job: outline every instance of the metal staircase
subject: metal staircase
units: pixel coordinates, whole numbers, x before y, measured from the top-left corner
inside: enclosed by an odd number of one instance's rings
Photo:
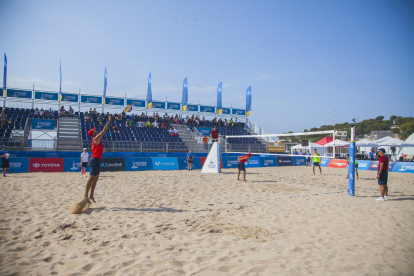
[[[181,124],[177,125],[174,125],[174,127],[176,126],[181,139],[190,150],[191,148],[193,152],[206,152],[206,150],[204,150],[203,145],[197,142],[196,138],[195,140],[195,135],[186,125],[182,125]]]
[[[57,150],[71,150],[82,151],[82,142],[80,134],[80,118],[78,117],[70,118],[66,117],[62,117],[58,119],[57,140]]]

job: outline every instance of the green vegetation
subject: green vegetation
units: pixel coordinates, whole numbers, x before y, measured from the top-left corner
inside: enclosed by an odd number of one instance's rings
[[[384,120],[384,116],[379,116],[374,119],[367,119],[360,122],[356,123],[355,127],[357,139],[362,139],[364,135],[370,135],[374,131],[382,131],[391,130],[394,134],[398,134],[400,139],[404,140],[408,138],[414,131],[414,117],[404,117],[392,115],[388,120]],[[312,142],[316,142],[327,135],[310,135],[312,136],[287,137],[286,140],[292,143],[300,143],[301,139],[304,140],[308,140]],[[334,129],[334,125],[324,125],[318,128],[314,127],[310,129],[305,129],[304,132],[325,131]],[[336,124],[336,130],[343,130],[347,131],[348,139],[350,138],[350,134],[351,124],[347,122],[340,124]],[[398,128],[390,128],[395,125]],[[292,131],[287,133],[293,133]]]

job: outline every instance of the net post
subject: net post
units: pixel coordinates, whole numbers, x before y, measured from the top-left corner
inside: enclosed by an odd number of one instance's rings
[[[335,146],[335,129],[333,132],[333,142],[334,140],[333,147],[333,158],[337,157],[336,156],[335,153],[336,155]]]
[[[348,169],[349,167],[348,173],[348,177],[349,181],[347,190],[349,196],[354,196],[355,194],[355,126],[352,126],[351,131],[351,140],[349,146],[349,160]]]

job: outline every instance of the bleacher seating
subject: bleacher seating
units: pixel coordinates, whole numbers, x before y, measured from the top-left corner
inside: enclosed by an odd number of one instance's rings
[[[13,129],[14,130],[22,130],[25,128],[27,120],[31,113],[32,109],[9,108],[7,107],[5,108],[4,108],[7,120],[6,125],[1,128],[0,129],[0,138],[6,139],[11,138]],[[11,123],[10,125],[7,121],[11,119]],[[0,109],[0,113],[1,113],[3,109],[1,106]]]

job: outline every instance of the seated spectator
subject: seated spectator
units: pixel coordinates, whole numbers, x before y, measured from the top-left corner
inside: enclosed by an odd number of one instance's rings
[[[44,114],[47,118],[49,115],[49,114],[48,110],[45,110]]]
[[[130,127],[134,128],[135,126],[135,121],[132,117],[129,121]]]
[[[138,127],[144,127],[144,123],[142,121],[138,121]]]
[[[89,113],[86,111],[84,115],[84,121],[90,121]]]
[[[59,109],[59,114],[61,118],[66,112],[65,108],[63,107],[65,106],[61,106],[60,111]]]
[[[225,119],[224,122],[224,126],[228,127],[227,126],[229,125],[227,119]]]
[[[39,115],[39,110],[37,107],[34,111],[34,115]]]
[[[96,116],[98,112],[97,112],[96,108],[94,108],[93,113],[94,116]]]
[[[1,126],[2,128],[5,124],[6,126],[6,118],[7,120],[4,108],[1,113]]]
[[[152,125],[154,128],[158,128],[158,123],[156,119],[152,124]]]
[[[108,111],[105,116],[105,120],[108,120],[109,115],[110,115]]]
[[[42,107],[39,113],[40,116],[43,116],[44,115],[44,111]]]
[[[121,119],[124,120],[128,119],[127,118],[125,111],[123,111],[121,115]]]
[[[115,121],[120,120],[120,119],[117,113],[114,114],[114,119]]]
[[[184,120],[185,125],[188,125],[188,120],[189,122],[188,115]]]
[[[12,119],[10,117],[8,120],[8,125],[12,125],[13,123]]]
[[[172,135],[173,135],[174,131],[171,126],[170,129],[168,131],[169,134]]]
[[[237,118],[235,118],[234,123],[235,126],[237,126],[238,122],[237,123]]]
[[[178,130],[176,126],[173,132],[173,135],[179,136]]]
[[[231,118],[229,122],[230,127],[231,126],[234,126],[233,118]]]
[[[204,115],[202,121],[204,123],[206,121]]]
[[[116,125],[113,127],[114,132],[116,133],[120,133],[119,127]]]
[[[125,122],[126,127],[130,127],[130,120],[126,120],[126,124]]]
[[[164,121],[161,126],[164,130],[167,126],[166,122]]]
[[[199,118],[197,118],[196,117],[195,124],[200,125],[200,123],[198,119]]]
[[[97,120],[100,126],[101,125],[103,124],[103,120],[101,114],[99,114]]]
[[[72,107],[70,106],[69,110],[68,111],[68,115],[70,119],[70,117],[74,118],[74,111]]]

